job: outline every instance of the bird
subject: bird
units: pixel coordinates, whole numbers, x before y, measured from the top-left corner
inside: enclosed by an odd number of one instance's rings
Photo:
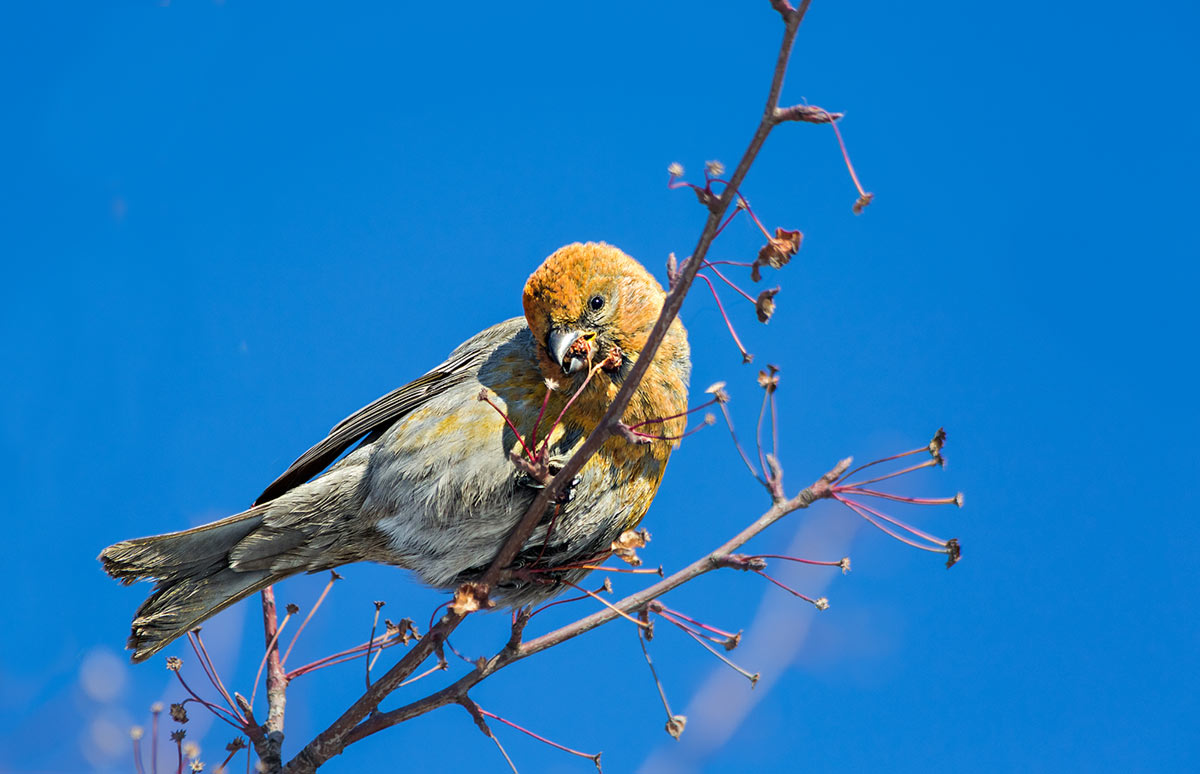
[[[154,588],[135,613],[127,643],[134,662],[142,662],[219,611],[289,576],[368,560],[407,569],[428,586],[448,591],[481,578],[544,484],[589,437],[640,356],[665,300],[663,288],[641,264],[611,244],[591,242],[569,244],[551,253],[529,277],[521,294],[524,315],[491,326],[460,344],[439,366],[351,414],[286,469],[246,511],[191,529],[123,541],[105,548],[98,557],[105,572],[126,584],[152,579]],[[621,420],[637,432],[609,436],[560,497],[549,505],[510,568],[521,569],[491,591],[497,606],[520,607],[548,599],[587,574],[584,564],[611,551],[614,541],[639,524],[655,496],[686,421],[690,352],[685,327],[675,318]]]

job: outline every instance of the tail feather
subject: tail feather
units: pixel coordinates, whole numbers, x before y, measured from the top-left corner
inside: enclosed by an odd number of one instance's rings
[[[234,547],[262,524],[266,509],[259,507],[210,524],[184,531],[125,541],[106,548],[99,557],[107,574],[127,584],[143,579],[156,579],[155,589],[136,612],[127,646],[134,651],[133,662],[144,661],[174,640],[224,608],[290,574],[264,568],[245,571],[229,568],[229,556]]]

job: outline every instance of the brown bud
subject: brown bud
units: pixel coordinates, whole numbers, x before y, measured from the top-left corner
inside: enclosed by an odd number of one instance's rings
[[[757,317],[761,323],[768,323],[775,311],[776,305],[773,298],[777,295],[781,288],[778,286],[773,289],[765,290],[760,293],[755,302]]]
[[[947,554],[948,556],[946,564],[947,570],[961,559],[961,547],[956,537],[947,541]]]

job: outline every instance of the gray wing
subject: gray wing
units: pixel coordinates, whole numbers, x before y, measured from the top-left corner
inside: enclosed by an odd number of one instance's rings
[[[485,330],[463,343],[450,354],[446,361],[419,378],[381,397],[340,422],[331,430],[326,438],[305,452],[257,498],[254,504],[259,505],[275,498],[315,477],[352,445],[365,437],[368,443],[378,438],[396,421],[447,389],[472,378],[488,355],[499,345],[526,327],[525,318],[513,318]]]

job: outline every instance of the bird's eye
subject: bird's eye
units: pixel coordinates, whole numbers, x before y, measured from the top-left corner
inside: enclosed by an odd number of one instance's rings
[[[592,311],[598,311],[605,305],[605,299],[601,296],[597,295],[592,297],[588,303]]]

